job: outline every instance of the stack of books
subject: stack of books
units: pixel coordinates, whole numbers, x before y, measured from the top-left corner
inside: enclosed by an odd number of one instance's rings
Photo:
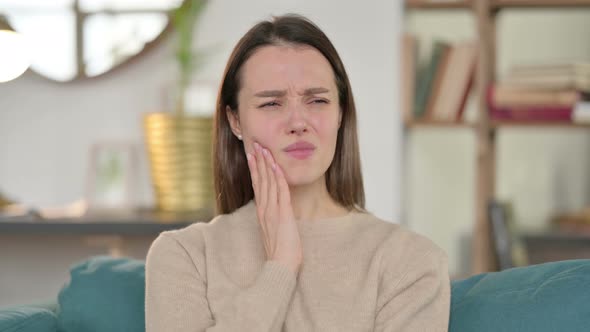
[[[556,229],[560,231],[566,232],[570,232],[578,234],[590,234],[590,207],[586,207],[578,211],[560,214],[553,217],[552,222]]]
[[[456,122],[461,121],[467,98],[473,86],[475,73],[478,48],[476,43],[471,41],[454,44],[440,40],[434,42],[431,54],[426,62],[419,64],[417,60],[417,46],[416,39],[410,35],[404,36],[402,73],[404,74],[402,79],[404,106],[404,117],[406,121],[419,120],[442,122]]]
[[[487,100],[491,118],[496,121],[525,122],[590,122],[590,63],[568,63],[564,64],[534,65],[526,65],[516,66],[511,69],[505,80],[492,86],[488,90]]]

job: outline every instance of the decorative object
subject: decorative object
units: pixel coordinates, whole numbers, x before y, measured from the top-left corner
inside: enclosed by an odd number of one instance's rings
[[[18,1],[1,1],[1,11],[6,17],[7,21],[14,30],[24,35],[30,42],[32,51],[31,64],[32,71],[54,81],[64,82],[100,76],[122,65],[157,44],[171,28],[170,12],[181,6],[183,0],[166,0],[148,1],[126,0],[73,0],[51,1],[20,0]],[[1,47],[3,53],[6,48]]]
[[[90,152],[88,179],[86,191],[86,198],[88,206],[88,212],[122,211],[131,211],[136,203],[137,147],[131,143],[121,143],[113,142],[111,143],[98,143],[93,145]]]
[[[152,179],[157,209],[163,212],[185,212],[205,210],[214,210],[214,188],[212,178],[211,147],[213,124],[212,114],[215,106],[215,90],[210,83],[193,81],[193,75],[202,57],[193,50],[194,36],[194,27],[206,3],[202,0],[191,0],[185,2],[174,14],[173,23],[177,33],[176,46],[176,59],[178,66],[179,79],[171,95],[173,101],[164,112],[146,114],[144,118],[146,145],[150,161]]]
[[[151,174],[158,210],[172,212],[186,212],[199,210],[205,208],[212,208],[214,195],[212,176],[211,157],[212,117],[183,115],[177,115],[170,113],[152,113],[146,115],[144,119],[148,152],[150,160]]]
[[[29,46],[25,38],[20,34],[12,30],[8,25],[4,17],[0,15],[0,50],[2,50],[0,53],[0,83],[8,82],[20,76],[29,68],[31,55]]]
[[[2,194],[2,192],[0,192],[0,210],[1,210],[6,207],[16,204],[16,203],[7,197]]]

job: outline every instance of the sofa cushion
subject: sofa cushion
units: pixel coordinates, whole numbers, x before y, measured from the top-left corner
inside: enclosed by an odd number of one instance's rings
[[[0,309],[0,331],[5,332],[55,332],[57,328],[57,319],[54,312],[45,308],[30,306],[20,306]]]
[[[458,331],[465,332],[471,331],[486,332],[516,331],[523,332],[533,331],[537,332],[554,331],[590,331],[590,260],[569,260],[511,269],[499,272],[478,275],[464,280],[453,282],[452,289],[451,313],[449,331],[454,332]]]
[[[145,270],[144,262],[128,258],[115,258],[104,256],[96,256],[74,266],[70,271],[70,281],[63,286],[58,297],[58,322],[60,332],[78,332],[82,331],[107,332],[125,331],[126,332],[145,331],[144,312]]]

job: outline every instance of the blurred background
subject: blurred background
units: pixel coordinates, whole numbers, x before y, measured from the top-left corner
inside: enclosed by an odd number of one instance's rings
[[[331,0],[183,1],[179,0],[123,1],[21,1],[0,0],[0,111],[0,307],[54,297],[67,279],[69,266],[92,255],[106,254],[144,259],[151,242],[161,231],[211,219],[213,202],[209,149],[215,94],[231,50],[240,37],[256,22],[286,13],[301,13],[316,23],[333,42],[347,68],[357,105],[362,165],[368,211],[429,237],[448,253],[452,278],[546,261],[590,257],[590,129],[590,1],[404,1],[400,0],[351,2]]]

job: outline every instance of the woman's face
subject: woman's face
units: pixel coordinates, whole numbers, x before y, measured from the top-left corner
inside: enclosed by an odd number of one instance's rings
[[[238,119],[231,112],[227,112],[234,134],[242,135],[246,151],[254,153],[253,143],[257,142],[263,147],[267,148],[284,172],[288,183],[293,186],[309,184],[323,177],[333,159],[341,116],[337,89],[332,68],[327,59],[315,48],[303,46],[266,46],[257,50],[241,67],[241,88],[238,94]],[[306,142],[314,146],[312,150],[289,151],[289,146],[298,142]]]

